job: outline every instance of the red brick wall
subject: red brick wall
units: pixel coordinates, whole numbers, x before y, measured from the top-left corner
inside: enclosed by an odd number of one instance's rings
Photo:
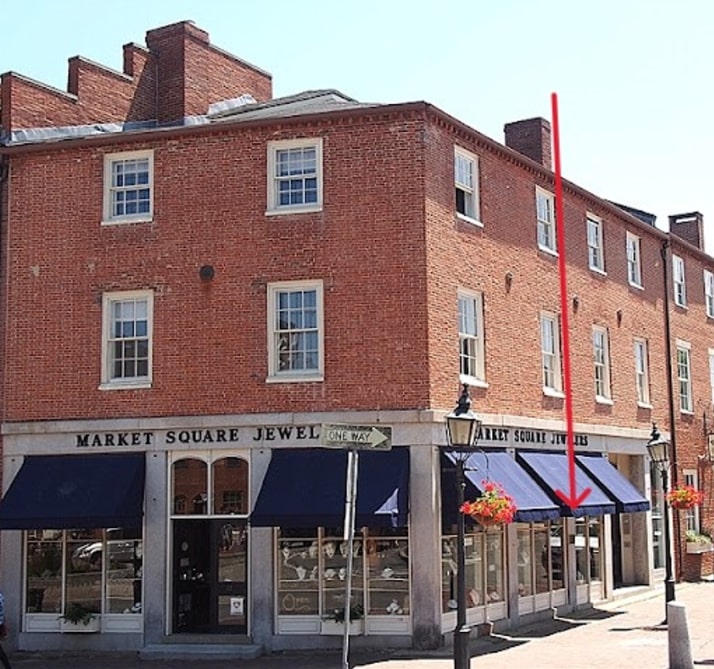
[[[7,418],[11,421],[58,418],[224,414],[245,412],[426,407],[429,403],[426,360],[427,343],[423,235],[423,157],[421,147],[422,120],[419,116],[375,118],[326,126],[221,129],[187,138],[155,142],[155,222],[101,227],[103,149],[81,145],[45,153],[13,156],[10,205],[16,230],[9,238]],[[275,281],[312,278],[325,280],[325,383],[267,384],[266,283]],[[150,390],[100,391],[101,295],[106,291],[145,288],[155,289],[154,387]],[[266,217],[266,144],[271,139],[324,136],[325,204],[321,213]],[[201,282],[197,270],[206,263],[216,268],[214,281]],[[153,145],[113,145],[112,152]]]

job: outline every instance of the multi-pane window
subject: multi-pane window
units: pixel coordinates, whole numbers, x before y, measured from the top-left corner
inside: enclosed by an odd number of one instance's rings
[[[684,511],[685,529],[688,532],[700,533],[700,523],[699,506],[696,505]],[[683,470],[683,484],[698,489],[698,472],[695,470]]]
[[[141,221],[151,220],[153,207],[153,152],[148,151],[105,155],[104,161],[104,219],[106,223]]]
[[[627,257],[627,263],[628,281],[632,286],[642,287],[641,259],[640,238],[628,232],[626,241]]]
[[[322,141],[315,139],[302,139],[285,141],[269,142],[268,149],[269,179],[268,184],[268,212],[275,213],[289,211],[313,211],[322,207]]]
[[[558,318],[555,314],[543,312],[541,315],[541,336],[542,358],[542,379],[544,392],[551,392],[562,393],[562,388],[560,350],[559,327]]]
[[[608,334],[606,329],[595,325],[592,332],[595,390],[596,399],[600,399],[611,400]]]
[[[634,343],[634,352],[637,398],[638,404],[648,406],[650,405],[649,381],[648,364],[648,355],[647,342],[645,339],[635,338]]]
[[[153,293],[149,291],[139,291],[122,293],[108,293],[103,296],[104,311],[103,320],[103,347],[102,384],[113,387],[122,385],[149,384],[151,380],[151,369]]]
[[[542,189],[537,187],[536,192],[537,229],[538,247],[554,254],[557,250],[555,216],[555,198],[552,194]]]
[[[456,211],[460,215],[473,220],[479,220],[478,173],[478,158],[462,149],[456,148],[454,168],[455,176],[455,199]]]
[[[692,388],[690,347],[688,343],[682,342],[677,342],[677,372],[680,403],[680,412],[693,413],[693,401]]]
[[[321,281],[307,281],[270,284],[268,291],[269,377],[274,380],[316,380],[323,376],[323,349],[322,302],[323,286]]]
[[[673,282],[674,300],[676,305],[683,307],[687,305],[686,292],[685,267],[683,258],[674,254],[672,257],[673,271]]]
[[[472,293],[464,292],[458,294],[458,317],[460,360],[460,373],[462,383],[485,382],[483,318],[482,297],[481,293]]]
[[[708,270],[704,270],[704,281],[705,297],[706,313],[709,318],[714,318],[714,274]]]
[[[601,272],[605,272],[602,220],[591,214],[587,214],[587,232],[588,258],[589,268],[596,271]]]

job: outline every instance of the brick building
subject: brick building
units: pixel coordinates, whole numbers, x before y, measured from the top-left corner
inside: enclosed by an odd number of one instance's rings
[[[555,607],[566,610],[615,597],[622,587],[649,587],[661,579],[664,560],[661,481],[651,473],[645,447],[654,421],[674,445],[673,478],[712,490],[705,436],[712,421],[714,261],[703,252],[701,214],[672,217],[669,235],[655,228],[651,216],[604,200],[570,182],[563,185],[578,484],[594,491],[574,513],[554,493],[566,479],[562,327],[549,123],[537,118],[506,125],[504,146],[427,103],[365,104],[329,89],[273,99],[269,74],[210,45],[207,33],[186,22],[147,31],[146,46],[125,45],[123,74],[77,57],[69,61],[68,93],[9,72],[2,76],[2,298],[3,429],[2,574],[14,644],[21,648],[138,648],[147,654],[229,635],[248,651],[338,645],[342,628],[333,613],[344,605],[347,556],[342,536],[346,452],[321,448],[325,424],[375,426],[391,438],[392,449],[361,454],[352,587],[354,602],[364,608],[354,644],[435,647],[447,641],[454,626],[454,471],[443,451],[445,417],[465,383],[483,424],[469,468],[469,496],[487,479],[505,483],[520,505],[516,522],[504,528],[467,527],[468,620],[514,627]],[[684,531],[709,527],[712,519],[699,510],[674,517],[677,572],[695,569],[684,547]],[[94,611],[99,634],[67,635],[59,617],[73,601]],[[666,322],[671,327],[671,365],[667,365]]]

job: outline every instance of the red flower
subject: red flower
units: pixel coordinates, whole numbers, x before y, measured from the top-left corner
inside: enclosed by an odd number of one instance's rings
[[[517,508],[511,496],[506,493],[502,485],[485,479],[482,483],[482,495],[473,501],[467,501],[459,508],[460,512],[470,516],[482,525],[498,524],[506,524],[512,522]]]
[[[704,493],[698,490],[694,487],[690,485],[679,485],[666,494],[666,500],[672,508],[681,509],[689,509],[702,504],[704,497]]]

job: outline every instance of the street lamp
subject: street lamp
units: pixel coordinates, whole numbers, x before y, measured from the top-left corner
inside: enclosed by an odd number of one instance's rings
[[[666,604],[675,599],[675,584],[673,576],[670,530],[670,515],[669,506],[666,501],[666,495],[668,491],[669,457],[669,442],[662,438],[654,422],[650,439],[647,443],[647,447],[650,458],[655,463],[661,474],[663,493],[663,511],[665,554],[665,596]],[[667,619],[667,611],[665,607],[665,622]]]
[[[465,518],[460,509],[465,500],[465,478],[464,474],[465,464],[470,454],[474,449],[482,422],[471,410],[471,401],[468,384],[464,384],[457,405],[451,413],[446,416],[447,449],[455,454],[457,495],[458,505],[457,524],[457,619],[453,643],[454,669],[468,669],[470,665],[470,649],[469,642],[471,629],[466,623],[465,533]]]

